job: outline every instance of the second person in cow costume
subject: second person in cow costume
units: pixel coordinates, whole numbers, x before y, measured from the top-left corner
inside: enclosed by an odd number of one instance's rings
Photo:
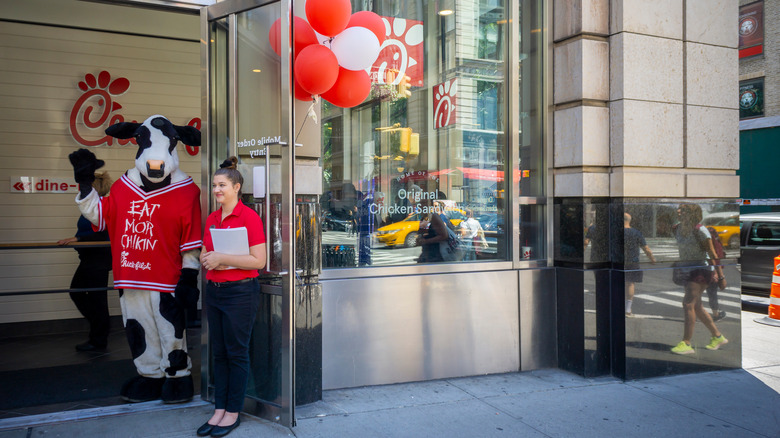
[[[100,197],[92,187],[95,170],[104,164],[90,150],[80,149],[69,156],[80,191],[76,201],[83,216],[90,220],[96,230],[108,230],[112,245],[114,285],[120,292],[120,302],[126,333],[138,375],[124,384],[121,394],[126,401],[137,402],[161,399],[168,404],[192,399],[194,391],[185,333],[185,307],[198,300],[197,276],[200,268],[201,226],[200,191],[191,178],[180,170],[176,146],[179,141],[190,146],[200,146],[200,132],[191,126],[176,126],[163,116],[155,115],[141,123],[121,122],[106,128],[107,135],[121,139],[135,138],[138,145],[134,168],[130,169],[112,186],[110,196]]]

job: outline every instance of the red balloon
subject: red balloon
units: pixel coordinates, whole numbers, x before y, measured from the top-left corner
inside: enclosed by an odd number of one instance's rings
[[[366,28],[373,32],[378,38],[380,47],[386,38],[386,29],[385,24],[381,17],[375,13],[370,11],[361,11],[351,15],[347,27],[353,27],[357,26]]]
[[[350,0],[307,0],[305,7],[306,16],[312,28],[316,31],[325,36],[332,37],[338,34],[346,28],[350,18],[351,10],[351,4]]]
[[[318,43],[316,34],[307,21],[300,17],[294,16],[294,53],[296,57],[302,49],[312,44]],[[277,55],[281,56],[281,17],[272,24],[268,37],[271,47]]]
[[[300,85],[296,79],[294,82],[294,95],[295,99],[302,101],[306,101],[311,102],[312,100],[312,95],[303,89]]]
[[[294,72],[296,80],[300,85],[302,89],[314,95],[318,95],[330,89],[337,80],[339,73],[339,68],[337,59],[334,53],[328,48],[319,44],[316,44],[305,47],[295,59]]]
[[[363,102],[370,93],[371,85],[368,73],[363,70],[355,71],[350,70],[340,67],[337,80],[333,86],[320,96],[335,105],[344,108],[348,108],[353,107]]]

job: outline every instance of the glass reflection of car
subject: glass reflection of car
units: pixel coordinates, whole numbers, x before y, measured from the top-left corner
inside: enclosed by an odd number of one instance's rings
[[[421,213],[415,213],[400,221],[381,227],[377,229],[376,237],[379,242],[391,247],[402,246],[408,248],[415,246],[421,220],[425,219],[426,215]],[[464,211],[457,209],[446,209],[444,212],[454,227],[457,227],[466,217]]]
[[[740,237],[741,241],[740,260],[742,288],[744,293],[769,296],[773,279],[774,265],[774,258],[780,255],[780,213],[759,213],[740,215],[741,227]]]
[[[327,211],[323,213],[321,224],[322,231],[339,231],[348,232],[352,226],[349,220],[345,219],[339,218]]]
[[[711,226],[716,230],[723,246],[731,248],[739,248],[740,239],[739,235],[740,231],[739,218],[739,214],[733,214],[729,217],[708,217],[702,220],[702,224],[705,226]]]

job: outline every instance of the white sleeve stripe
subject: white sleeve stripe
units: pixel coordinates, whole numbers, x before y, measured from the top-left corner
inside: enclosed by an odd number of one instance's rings
[[[188,250],[192,249],[199,248],[202,246],[202,241],[198,240],[200,241],[195,241],[186,243],[180,246],[180,250],[185,251],[183,250]]]

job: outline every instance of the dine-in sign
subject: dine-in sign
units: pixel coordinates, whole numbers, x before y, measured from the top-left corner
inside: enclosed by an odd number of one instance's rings
[[[34,176],[12,176],[10,179],[10,193],[74,193],[78,192],[78,185],[72,179]]]

